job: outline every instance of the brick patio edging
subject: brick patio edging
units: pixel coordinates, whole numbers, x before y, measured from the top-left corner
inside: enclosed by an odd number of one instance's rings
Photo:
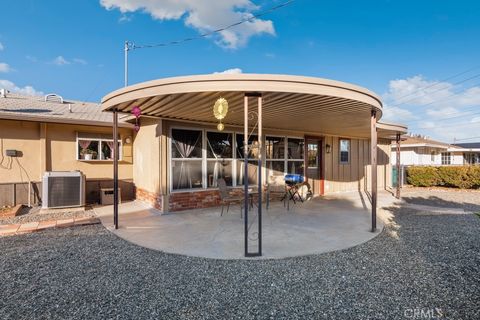
[[[80,226],[96,224],[100,223],[100,219],[93,217],[82,217],[78,218],[74,218],[58,220],[54,220],[35,222],[31,222],[19,224],[0,225],[0,236],[8,236],[13,235],[30,233],[48,229],[57,228],[64,228]]]

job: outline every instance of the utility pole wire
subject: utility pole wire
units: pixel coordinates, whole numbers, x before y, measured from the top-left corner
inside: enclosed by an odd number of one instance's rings
[[[296,0],[290,0],[285,2],[278,5],[272,7],[264,11],[254,15],[246,19],[237,22],[227,26],[204,33],[194,37],[185,38],[180,40],[171,41],[162,43],[153,44],[137,45],[132,42],[126,42],[126,47],[128,44],[128,50],[141,49],[146,48],[163,47],[173,45],[178,45],[187,42],[204,38],[209,36],[229,29],[238,26],[247,22],[250,22],[256,19],[272,12],[279,9],[288,6]]]
[[[475,74],[475,75],[466,79],[461,80],[454,83],[451,85],[457,85],[465,82],[475,78],[480,77],[480,74]],[[392,105],[390,106],[394,107],[402,105],[406,103],[414,100],[420,97],[414,97],[414,98],[406,100],[406,101]],[[435,93],[439,91],[447,89],[449,87],[444,87],[428,93],[429,94]],[[425,91],[424,93],[423,91],[423,95],[426,95]]]
[[[446,81],[450,80],[459,76],[467,73],[473,70],[480,68],[480,66],[475,66],[459,73],[448,77],[441,80],[432,84],[422,87],[419,88],[413,92],[410,93],[405,95],[398,98],[397,99],[397,100],[401,100],[405,98],[415,94],[421,91],[422,90],[434,87]],[[402,102],[398,105],[403,104],[403,102]]]
[[[160,47],[164,47],[172,45],[178,45],[187,42],[204,38],[209,36],[229,29],[254,20],[267,14],[279,9],[288,6],[296,0],[290,0],[285,2],[278,5],[272,7],[264,11],[254,15],[246,19],[237,22],[230,25],[201,34],[197,36],[182,39],[163,43],[141,45],[137,45],[134,43],[129,41],[125,41],[124,46],[124,86],[127,87],[128,85],[128,51],[137,49],[150,48]]]

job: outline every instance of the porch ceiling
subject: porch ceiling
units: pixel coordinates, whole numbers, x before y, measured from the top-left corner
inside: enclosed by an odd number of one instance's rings
[[[263,128],[296,131],[312,134],[327,134],[357,137],[370,137],[370,113],[373,108],[381,118],[382,112],[381,100],[373,93],[363,88],[349,84],[331,80],[294,76],[246,74],[231,75],[214,74],[209,75],[168,78],[141,83],[112,92],[102,99],[102,110],[111,111],[116,108],[120,112],[130,113],[134,106],[140,107],[143,115],[175,120],[182,120],[216,124],[217,122],[212,113],[214,102],[220,97],[226,98],[229,104],[229,112],[223,122],[227,125],[243,126],[244,93],[249,92],[262,92],[263,102]],[[250,104],[251,110],[256,110],[257,99],[251,97]]]

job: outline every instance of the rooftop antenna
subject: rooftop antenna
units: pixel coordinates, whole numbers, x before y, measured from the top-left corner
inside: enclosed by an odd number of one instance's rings
[[[2,98],[6,98],[6,94],[10,92],[9,90],[5,89],[1,88],[3,89],[0,89],[0,97]]]
[[[128,41],[125,41],[124,48],[124,86],[127,87],[128,85],[128,52],[133,46],[133,44]]]

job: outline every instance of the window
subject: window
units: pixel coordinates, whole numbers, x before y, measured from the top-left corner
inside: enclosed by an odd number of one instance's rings
[[[304,175],[304,140],[296,138],[287,138],[287,152],[288,156],[287,163],[287,173],[292,174],[297,174]]]
[[[451,163],[451,153],[449,152],[445,152],[441,153],[441,161],[442,165],[450,165]]]
[[[259,152],[258,143],[258,135],[251,135],[248,140],[248,176],[248,184],[257,184],[258,178],[257,161]],[[244,135],[239,133],[236,136],[236,142],[237,170],[237,185],[244,185],[244,172],[245,168],[244,155]]]
[[[435,151],[432,151],[431,154],[431,162],[434,162],[435,160],[435,155],[436,155]]]
[[[285,157],[285,139],[282,137],[271,137],[267,136],[266,139],[265,143],[266,155],[266,159],[279,159],[283,160]]]
[[[308,155],[307,153],[308,159],[308,168],[317,168],[318,166],[318,143],[309,143],[308,146]]]
[[[171,157],[171,187],[173,191],[180,190],[211,188],[217,187],[217,179],[223,178],[228,186],[242,186],[245,182],[255,186],[258,182],[258,174],[257,161],[259,157],[258,136],[250,135],[248,142],[248,178],[244,177],[245,168],[244,155],[244,135],[240,133],[219,132],[197,129],[188,129],[172,128],[171,133],[170,153]],[[276,181],[283,181],[284,174],[289,173],[304,174],[304,139],[281,137],[266,136],[265,141],[265,164],[267,175],[277,177]]]
[[[217,187],[217,179],[221,178],[225,179],[227,186],[233,186],[233,173],[232,169],[233,157],[233,133],[213,132],[207,132],[207,187]]]
[[[340,156],[339,161],[340,159],[340,164],[348,164],[350,160],[349,156],[350,152],[350,140],[346,139],[340,139]]]
[[[464,164],[470,164],[472,165],[480,163],[480,154],[470,153],[465,153],[463,154],[464,160]]]
[[[277,137],[267,136],[265,140],[266,163],[266,167],[268,171],[268,176],[277,177],[283,177],[285,172],[285,137]]]
[[[188,130],[172,129],[171,147],[172,155],[172,177],[173,189],[184,189],[201,188],[203,187],[202,164],[202,131],[198,130]]]
[[[100,161],[104,160],[109,161],[113,160],[113,152],[114,142],[112,135],[105,134],[87,133],[77,133],[77,143],[76,158],[77,160],[92,161]],[[122,145],[121,140],[118,140],[119,160],[123,159],[122,158]]]

